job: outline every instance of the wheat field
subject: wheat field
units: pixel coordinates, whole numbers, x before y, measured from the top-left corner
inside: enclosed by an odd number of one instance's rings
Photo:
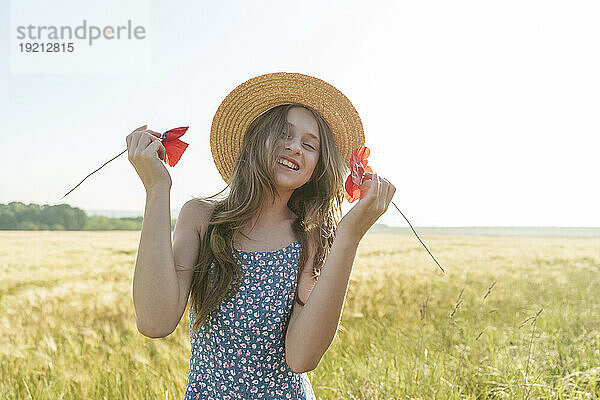
[[[438,235],[420,236],[447,271],[443,275],[414,235],[368,233],[359,246],[338,335],[316,369],[308,374],[319,399],[600,399],[600,238],[522,237]],[[132,297],[132,278],[140,232],[1,231],[0,235],[0,399],[183,399],[190,355],[188,311],[177,328],[167,339],[149,339],[137,332]]]

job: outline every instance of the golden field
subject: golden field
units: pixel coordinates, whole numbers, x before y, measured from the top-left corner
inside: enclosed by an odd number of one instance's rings
[[[338,334],[316,370],[308,373],[316,394],[320,399],[587,399],[600,398],[600,238],[470,236],[466,235],[419,235],[446,270],[444,276],[414,235],[369,233],[360,244]],[[190,355],[188,311],[174,333],[163,339],[148,339],[137,332],[132,297],[132,279],[140,231],[77,232],[61,231],[1,231],[0,236],[0,399],[183,399]]]

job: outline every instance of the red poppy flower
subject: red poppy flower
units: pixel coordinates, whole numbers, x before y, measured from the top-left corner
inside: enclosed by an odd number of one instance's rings
[[[188,144],[178,139],[187,131],[188,127],[180,127],[178,128],[174,128],[162,134],[161,137],[162,143],[166,150],[165,155],[164,162],[168,163],[171,167],[175,166],[180,159],[183,153],[187,149]]]
[[[351,172],[345,183],[345,187],[346,191],[345,196],[347,200],[351,203],[359,199],[361,191],[359,188],[364,182],[365,178],[369,178],[373,171],[368,165],[368,157],[371,151],[365,146],[359,146],[352,152],[350,164]]]
[[[163,161],[167,163],[172,167],[175,166],[180,159],[188,144],[178,139],[188,130],[189,127],[180,127],[178,128],[174,128],[163,133],[160,137],[161,142],[165,148],[165,156]],[[126,149],[105,163],[100,167],[88,175],[74,187],[61,198],[61,199],[65,197],[85,181],[90,176],[99,170],[108,163],[127,151]]]
[[[373,170],[367,165],[368,161],[367,159],[370,154],[370,150],[364,146],[358,146],[352,153],[350,163],[351,172],[345,183],[345,197],[351,203],[360,198],[361,190],[358,188],[364,183],[365,179],[372,179]],[[420,238],[408,220],[392,200],[391,203],[400,213],[406,220],[414,233],[441,270],[441,271],[445,273],[444,269],[431,253],[427,247]]]

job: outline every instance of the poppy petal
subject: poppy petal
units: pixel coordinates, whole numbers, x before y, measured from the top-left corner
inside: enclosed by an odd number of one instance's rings
[[[361,160],[365,160],[369,157],[370,153],[370,151],[368,147],[364,146],[358,146],[354,151],[357,157]]]
[[[355,184],[354,183],[352,180],[352,175],[349,175],[346,180],[345,184],[346,194],[349,194],[353,192]]]
[[[190,127],[177,127],[179,128],[174,128],[163,133],[164,138],[162,140],[163,145],[166,151],[164,161],[171,166],[175,166],[180,159],[183,153],[187,149],[188,144],[184,142],[179,139],[188,129]]]
[[[164,161],[168,163],[171,167],[175,166],[180,159],[183,153],[187,149],[188,144],[179,140],[174,141],[170,141],[163,144],[165,148],[166,152]]]
[[[166,134],[166,139],[165,137],[164,141],[168,141],[175,140],[182,136],[184,134],[185,134],[189,127],[177,127],[179,128],[174,128],[164,133],[165,136]]]
[[[370,150],[365,146],[359,146],[352,151],[350,163],[351,171],[345,183],[345,196],[348,201],[351,202],[361,198],[361,191],[358,187],[363,184],[365,180],[371,179],[371,175],[373,172],[372,168],[368,166],[368,157],[370,154]]]

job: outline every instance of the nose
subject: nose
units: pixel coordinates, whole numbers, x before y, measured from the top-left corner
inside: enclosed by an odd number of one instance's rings
[[[286,150],[290,150],[294,153],[299,153],[301,148],[300,143],[299,145],[299,140],[295,140],[291,138],[288,138],[285,143],[285,148]]]

